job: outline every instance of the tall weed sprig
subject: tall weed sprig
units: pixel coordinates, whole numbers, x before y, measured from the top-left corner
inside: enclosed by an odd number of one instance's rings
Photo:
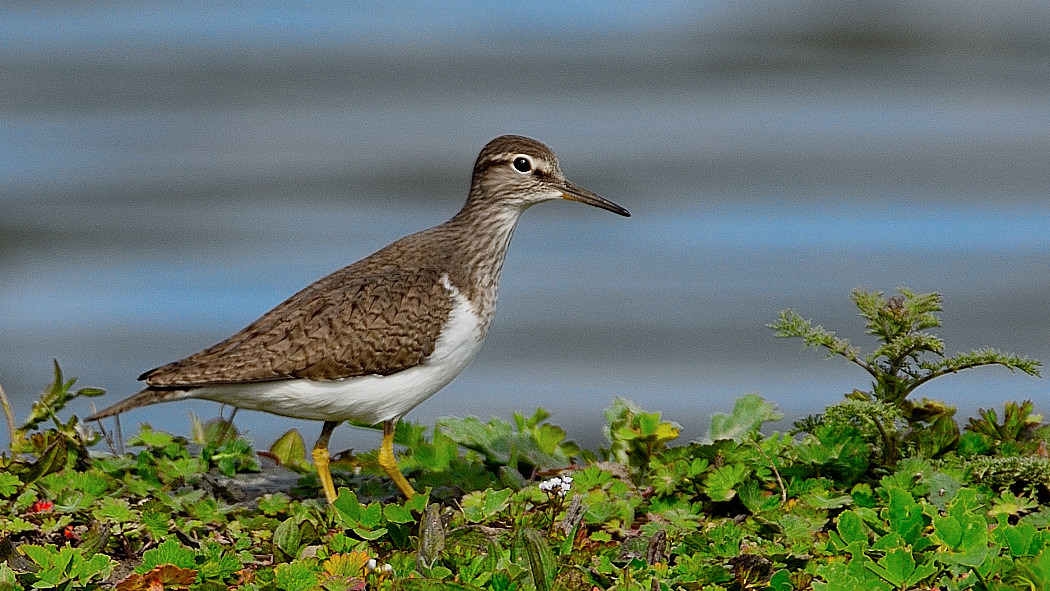
[[[778,337],[801,338],[807,346],[827,349],[829,357],[841,356],[865,370],[872,378],[871,391],[854,390],[846,395],[855,405],[843,412],[855,418],[852,423],[863,431],[869,424],[878,433],[880,461],[884,466],[897,460],[903,447],[921,448],[932,456],[955,446],[959,438],[958,427],[953,418],[955,408],[944,403],[926,400],[916,403],[908,398],[918,387],[938,377],[976,367],[996,365],[1039,377],[1040,361],[988,348],[977,349],[946,356],[944,340],[927,330],[941,325],[942,296],[936,293],[918,293],[901,286],[899,296],[885,297],[882,292],[855,289],[850,296],[865,323],[867,333],[875,336],[881,344],[867,356],[849,341],[789,310],[782,311],[770,326]],[[827,422],[832,413],[828,413],[796,423],[802,431]],[[896,429],[888,409],[896,409],[904,428]],[[842,416],[834,421],[842,423]]]
[[[839,355],[858,365],[873,377],[872,394],[875,399],[895,405],[907,414],[910,408],[907,398],[918,387],[940,376],[979,366],[997,365],[1038,377],[1041,363],[1031,358],[1001,352],[992,348],[982,348],[945,357],[944,340],[925,330],[941,326],[941,320],[935,313],[942,310],[942,296],[936,293],[917,293],[900,286],[901,295],[887,298],[879,291],[854,290],[850,296],[865,320],[866,332],[877,337],[882,344],[874,351],[863,358],[859,349],[844,339],[789,310],[781,311],[776,321],[768,326],[780,337],[802,338],[807,346],[826,348],[832,356]]]

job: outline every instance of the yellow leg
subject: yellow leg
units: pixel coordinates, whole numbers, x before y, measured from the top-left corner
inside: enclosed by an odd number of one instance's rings
[[[314,446],[312,453],[313,459],[317,470],[321,485],[329,504],[333,503],[337,498],[337,496],[329,466],[330,462],[330,455],[328,449],[328,445],[331,434],[335,427],[339,425],[342,421],[325,421],[322,430],[322,432]]]
[[[378,462],[381,467],[406,497],[410,499],[416,494],[413,488],[408,482],[399,470],[393,452],[393,442],[395,427],[397,419],[383,422],[384,434],[378,457]]]

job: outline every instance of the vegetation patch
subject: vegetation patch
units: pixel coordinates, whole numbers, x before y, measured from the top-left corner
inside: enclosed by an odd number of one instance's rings
[[[54,379],[20,427],[3,399],[11,435],[10,452],[0,457],[0,589],[191,589],[300,590],[425,589],[514,591],[588,590],[961,590],[1050,589],[1050,431],[1029,401],[983,410],[960,428],[949,403],[912,398],[919,387],[940,376],[989,364],[1038,376],[1039,362],[988,348],[946,356],[943,341],[928,330],[940,325],[941,296],[902,289],[896,297],[857,289],[852,298],[879,348],[869,353],[789,310],[769,325],[780,337],[795,338],[860,367],[871,381],[822,413],[798,420],[791,432],[762,434],[762,425],[782,418],[773,405],[755,394],[744,395],[727,413],[713,416],[705,438],[682,443],[679,426],[622,398],[605,410],[606,448],[583,450],[541,410],[509,420],[441,419],[432,429],[408,422],[398,425],[399,467],[423,493],[406,502],[380,471],[375,452],[340,455],[332,465],[340,496],[331,506],[322,500],[301,437],[294,430],[258,454],[228,420],[195,421],[190,439],[152,430],[147,424],[125,442],[60,415],[68,401],[102,391],[75,388],[56,365]]]

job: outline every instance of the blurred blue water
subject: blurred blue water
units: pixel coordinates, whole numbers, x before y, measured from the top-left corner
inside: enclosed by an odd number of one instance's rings
[[[510,249],[495,327],[479,359],[455,382],[408,417],[427,423],[442,415],[498,414],[544,405],[584,444],[600,443],[601,411],[615,395],[627,396],[684,424],[686,438],[701,434],[708,416],[745,392],[759,391],[796,419],[867,383],[861,371],[774,337],[764,325],[788,307],[868,346],[847,294],[856,286],[892,291],[898,285],[943,292],[949,351],[988,345],[1050,359],[1050,167],[1045,166],[1050,140],[1050,46],[1029,6],[998,4],[994,10],[962,3],[706,3],[534,5],[529,10],[462,3],[420,3],[369,10],[277,3],[248,10],[226,3],[138,7],[92,4],[0,8],[0,234],[0,378],[21,417],[48,378],[52,356],[83,384],[109,388],[107,402],[134,391],[139,372],[196,351],[235,331],[309,282],[408,233],[444,221],[462,204],[476,151],[495,134],[525,132],[555,147],[570,178],[632,210],[630,220],[565,202],[528,211]],[[918,393],[957,402],[963,415],[1011,399],[1046,399],[1042,381],[990,369],[942,379]],[[210,416],[216,405],[184,403],[134,412],[126,418],[185,433],[189,410]],[[313,433],[318,426],[247,412],[238,419],[264,445],[292,425]],[[371,447],[376,436],[340,430],[332,445]]]

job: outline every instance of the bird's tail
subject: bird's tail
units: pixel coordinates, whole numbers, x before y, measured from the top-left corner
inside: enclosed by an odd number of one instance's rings
[[[85,422],[98,420],[117,415],[132,409],[153,404],[183,399],[188,397],[188,391],[176,389],[163,389],[147,388],[127,398],[89,416],[84,419]]]

